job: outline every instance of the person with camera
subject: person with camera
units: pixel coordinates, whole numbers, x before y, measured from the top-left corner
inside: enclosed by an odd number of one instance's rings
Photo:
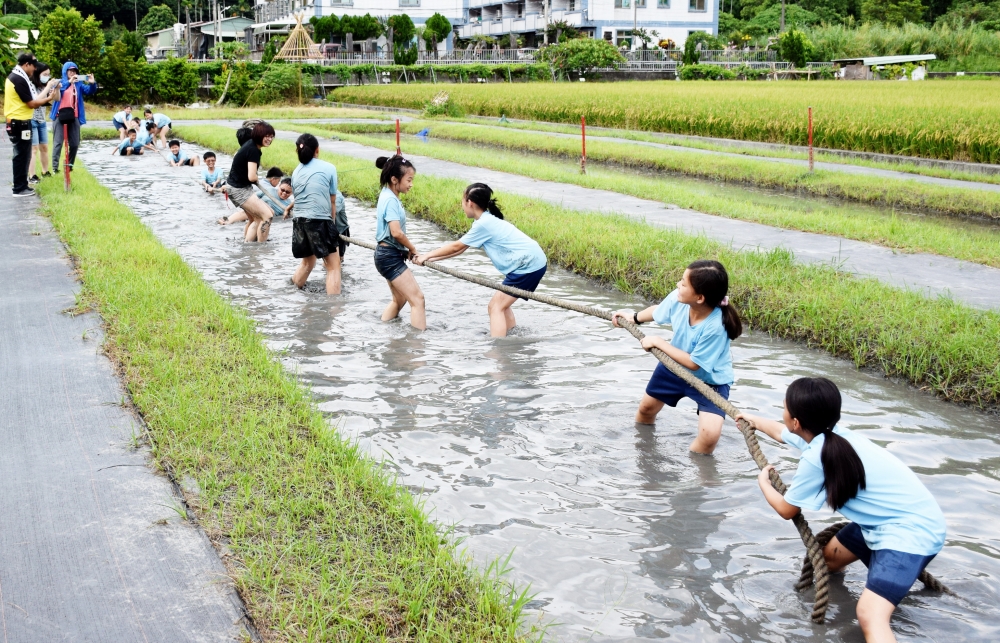
[[[31,122],[34,109],[47,103],[54,98],[54,92],[57,81],[51,81],[40,91],[31,79],[36,69],[37,61],[31,53],[22,53],[17,60],[17,65],[5,80],[4,103],[4,113],[6,117],[6,130],[14,149],[12,161],[13,171],[13,196],[18,197],[31,196],[36,193],[28,184],[28,170],[32,152],[32,127]]]
[[[59,96],[52,109],[50,119],[54,121],[54,140],[52,162],[53,172],[59,172],[59,162],[64,142],[69,145],[69,155],[68,166],[72,171],[80,141],[80,126],[87,123],[83,96],[95,93],[97,89],[96,79],[92,73],[80,80],[78,66],[73,61],[66,61],[62,69],[62,78],[59,85]]]

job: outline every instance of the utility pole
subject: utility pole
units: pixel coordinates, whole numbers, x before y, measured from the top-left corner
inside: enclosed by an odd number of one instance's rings
[[[783,33],[785,30],[785,0],[782,0],[781,6],[781,10],[780,23],[779,33]]]
[[[633,27],[631,39],[631,49],[634,50],[636,49],[635,42],[636,38],[637,26],[637,10],[638,0],[631,0],[632,4],[633,14]]]

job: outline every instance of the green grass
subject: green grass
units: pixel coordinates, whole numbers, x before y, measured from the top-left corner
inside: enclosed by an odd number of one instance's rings
[[[806,160],[809,155],[805,152],[791,149],[750,147],[734,140],[735,145],[715,143],[708,139],[701,139],[666,133],[654,133],[641,131],[588,126],[588,135],[601,136],[672,145],[682,147],[750,156]],[[988,174],[979,172],[954,170],[940,167],[918,165],[911,162],[875,161],[862,158],[853,158],[816,151],[813,158],[818,162],[861,166],[940,178],[1000,184],[1000,174]],[[433,128],[437,123],[464,123],[486,125],[499,129],[562,133],[580,136],[580,126],[536,121],[512,121],[498,124],[497,119],[474,116],[457,118],[436,116],[432,117],[423,116],[424,126]]]
[[[587,145],[587,160],[698,177],[713,180],[821,197],[831,197],[859,203],[931,212],[960,217],[981,217],[1000,220],[1000,192],[925,185],[916,182],[819,170],[810,173],[806,168],[761,160],[664,149],[591,139]],[[432,126],[432,137],[490,146],[523,152],[540,153],[579,161],[581,152],[580,139],[523,133],[481,126],[437,123]],[[298,124],[334,133],[394,133],[394,124],[346,124]],[[416,133],[429,123],[418,121],[400,125],[406,133]]]
[[[164,113],[174,120],[243,120],[253,118],[261,118],[267,120],[305,118],[384,118],[385,115],[371,110],[315,106],[269,105],[262,107],[235,108],[231,107],[214,107],[202,109],[192,109],[176,106],[155,106],[154,110],[159,113]],[[87,105],[89,121],[111,121],[112,115],[122,108],[120,106]],[[141,108],[133,110],[133,114],[142,118]]]
[[[333,91],[333,101],[421,109],[441,90],[448,91],[452,103],[468,114],[578,124],[582,115],[590,125],[798,145],[807,144],[807,107],[814,107],[814,144],[818,147],[992,163],[1000,162],[1000,127],[995,106],[1000,102],[1000,84],[973,80],[947,83],[919,82],[885,82],[853,83],[840,81],[784,82],[643,81],[593,84],[587,83],[499,83],[440,86],[422,84],[342,87]]]
[[[924,252],[953,257],[1000,268],[1000,225],[899,213],[893,210],[814,199],[809,200],[684,179],[666,179],[591,164],[586,175],[580,175],[577,163],[550,158],[539,158],[511,152],[474,148],[458,143],[432,141],[426,144],[411,139],[404,142],[405,148],[414,153],[527,176],[538,179],[566,183],[607,190],[672,204],[706,213],[786,228],[833,235],[874,243],[906,252]],[[389,140],[383,137],[336,133],[340,138],[374,146],[386,147]],[[318,133],[334,131],[329,125],[299,124],[296,129]]]
[[[119,133],[115,130],[109,127],[85,125],[81,127],[81,138],[85,140],[108,140],[119,141]]]
[[[755,328],[782,337],[799,340],[852,360],[858,367],[874,367],[949,399],[985,407],[1000,407],[1000,312],[975,310],[946,299],[931,299],[884,285],[873,279],[854,278],[827,267],[797,264],[789,251],[741,252],[707,239],[653,227],[621,216],[586,214],[517,195],[498,194],[508,218],[542,245],[551,261],[599,281],[657,300],[671,291],[688,263],[699,258],[717,258],[728,267],[733,285],[729,296]],[[419,175],[413,190],[403,199],[409,212],[439,224],[457,235],[470,227],[459,205],[465,182]],[[338,165],[342,192],[371,203],[378,199],[378,171],[368,162],[324,152],[322,157]],[[230,155],[238,148],[232,131],[221,127],[183,127],[183,137]],[[296,167],[292,143],[277,141],[264,151],[262,164]]]
[[[267,349],[250,318],[213,291],[176,253],[163,247],[149,229],[79,165],[69,194],[63,192],[61,178],[41,182],[43,207],[78,263],[86,299],[99,311],[107,328],[105,349],[118,364],[133,401],[148,425],[155,461],[176,479],[193,478],[201,491],[187,500],[214,543],[231,551],[227,564],[254,622],[266,640],[355,641],[515,641],[521,639],[521,610],[527,598],[505,585],[503,561],[479,572],[442,528],[429,520],[423,506],[382,467],[337,435],[304,390]]]

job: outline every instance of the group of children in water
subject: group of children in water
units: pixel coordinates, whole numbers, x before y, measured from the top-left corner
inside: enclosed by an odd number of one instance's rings
[[[853,521],[831,540],[823,551],[830,571],[837,572],[858,559],[868,567],[868,577],[856,613],[868,643],[895,641],[889,617],[923,570],[943,546],[947,526],[940,507],[915,474],[896,457],[861,434],[840,427],[842,397],[834,382],[824,378],[799,378],[786,390],[782,421],[746,414],[739,416],[759,432],[802,451],[795,475],[784,497],[770,484],[768,466],[757,478],[766,502],[784,519],[827,506]],[[428,252],[420,252],[406,233],[407,214],[400,197],[412,189],[417,171],[412,162],[397,155],[377,159],[381,189],[377,204],[374,266],[387,283],[392,297],[381,317],[384,322],[394,319],[409,304],[411,326],[426,329],[424,295],[407,261],[417,265],[459,256],[469,248],[482,248],[508,285],[534,293],[545,274],[548,262],[540,245],[506,220],[489,186],[478,182],[466,187],[460,205],[473,224],[463,237]],[[255,194],[262,148],[270,145],[276,132],[269,124],[260,121],[247,131],[225,182],[229,197],[246,218],[245,240],[265,241],[272,216],[293,216],[292,255],[301,261],[291,280],[301,289],[319,258],[327,269],[326,292],[337,295],[341,287],[340,264],[349,234],[335,167],[319,158],[319,140],[303,133],[295,143],[299,164],[288,179],[279,170],[266,174],[273,196],[260,187],[263,199]],[[740,314],[728,297],[729,277],[724,265],[712,259],[691,262],[671,293],[659,304],[640,311],[616,310],[611,320],[669,325],[674,332],[670,340],[648,335],[641,344],[647,351],[657,347],[726,399],[735,380],[730,343],[744,332]],[[697,404],[698,430],[689,450],[711,455],[721,436],[725,413],[685,381],[659,364],[650,378],[636,414],[636,423],[653,424],[664,404],[673,407],[686,397]],[[491,336],[505,337],[516,323],[511,307],[518,299],[498,290],[487,305]],[[220,189],[213,154],[207,153],[204,161],[214,174],[203,176],[206,190]]]

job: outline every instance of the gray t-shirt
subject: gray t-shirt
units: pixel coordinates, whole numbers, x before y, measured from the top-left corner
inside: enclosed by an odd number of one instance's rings
[[[295,203],[292,215],[296,218],[321,219],[333,219],[331,196],[337,195],[337,174],[335,166],[325,161],[314,158],[306,164],[301,164],[294,170],[291,178]]]

